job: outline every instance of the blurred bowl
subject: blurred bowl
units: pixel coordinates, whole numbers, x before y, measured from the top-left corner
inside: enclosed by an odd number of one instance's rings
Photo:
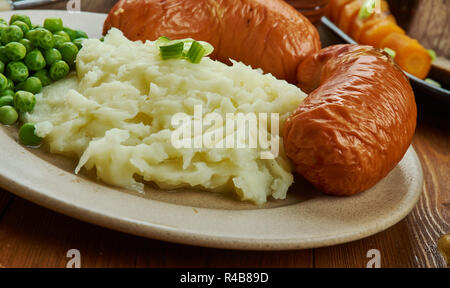
[[[316,24],[320,21],[321,17],[325,15],[326,10],[329,0],[287,0],[286,2],[293,6],[295,8],[299,11],[311,21],[312,23]]]
[[[425,94],[433,97],[434,98],[447,103],[450,103],[450,90],[448,89],[447,82],[440,79],[448,78],[448,73],[442,70],[437,70],[436,66],[433,66],[429,76],[440,80],[444,87],[438,87],[431,84],[410,74],[405,72],[405,73],[409,78],[412,85],[417,95],[418,94]],[[322,17],[321,21],[321,25],[319,27],[319,31],[321,35],[322,43],[324,47],[345,42],[352,44],[357,44],[353,39],[340,29],[326,17]]]

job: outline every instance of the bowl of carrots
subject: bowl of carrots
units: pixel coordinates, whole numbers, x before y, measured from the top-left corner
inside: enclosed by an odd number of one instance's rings
[[[445,71],[450,71],[449,67],[434,67],[437,56],[435,51],[431,49],[408,33],[409,25],[408,20],[419,13],[418,5],[420,0],[416,1],[415,5],[404,5],[403,1],[371,0],[330,0],[326,12],[326,17],[322,17],[322,24],[334,32],[347,42],[373,46],[385,50],[406,73],[409,77],[414,87],[418,89],[424,89],[431,94],[450,102],[449,76]]]

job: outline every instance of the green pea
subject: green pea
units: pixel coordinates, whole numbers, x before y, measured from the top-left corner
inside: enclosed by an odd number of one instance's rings
[[[38,28],[31,30],[26,34],[26,38],[29,39],[34,46],[37,47],[44,49],[49,49],[54,47],[54,41],[53,34],[48,30],[44,28]]]
[[[30,112],[33,110],[36,103],[36,99],[33,93],[26,91],[21,91],[23,90],[16,92],[14,99],[14,105],[17,110],[21,112]]]
[[[7,28],[6,27],[6,31],[2,33],[2,42],[4,45],[11,42],[16,42],[20,41],[23,37],[23,32],[21,28],[15,25],[12,25]]]
[[[5,64],[0,60],[0,73],[4,73],[5,68]]]
[[[35,133],[36,128],[34,123],[25,123],[19,130],[19,139],[21,143],[27,146],[35,147],[40,145],[42,141],[42,138],[38,137]]]
[[[10,42],[4,47],[6,48],[5,52],[8,58],[12,61],[18,61],[23,59],[26,55],[26,47],[22,44],[18,42]]]
[[[4,37],[3,35],[5,34],[9,26],[9,25],[6,24],[6,25],[2,23],[0,23],[0,38],[3,39]]]
[[[73,42],[78,48],[80,50],[82,49],[83,41],[86,39],[82,38],[78,38],[74,40],[73,41]]]
[[[19,41],[19,43],[20,43],[26,47],[27,53],[28,53],[34,49],[34,47],[31,42],[31,41],[25,38],[24,38]]]
[[[68,27],[64,27],[62,30],[68,34],[70,36],[71,40],[72,41],[78,38],[77,36],[76,38],[77,34],[76,31]]]
[[[14,86],[14,82],[10,79],[8,79],[8,82],[6,90],[14,90],[15,84]]]
[[[23,90],[24,90],[25,85],[25,81],[24,81],[17,83],[15,86],[15,87],[14,91],[17,92]]]
[[[31,92],[29,93],[37,94],[41,92],[42,90],[42,83],[40,79],[36,77],[30,77],[25,81],[24,86],[24,91]]]
[[[54,34],[56,35],[53,35],[54,41],[54,47],[58,49],[65,43],[67,42],[70,42],[70,40],[68,41],[67,40],[64,36],[58,35]]]
[[[62,59],[65,61],[70,65],[73,65],[76,59],[78,52],[78,48],[74,43],[70,42],[66,43],[64,43],[59,49],[60,53],[61,51]]]
[[[8,25],[7,21],[2,18],[0,18],[0,24]]]
[[[67,32],[63,31],[59,31],[55,33],[54,34],[54,35],[58,35],[64,37],[67,41],[65,42],[70,42],[72,41],[69,34]]]
[[[62,30],[63,28],[63,22],[61,18],[48,18],[44,20],[44,28],[52,32],[56,32]]]
[[[0,90],[5,90],[7,88],[8,84],[8,79],[2,74],[0,74]]]
[[[85,39],[89,38],[86,32],[85,32],[81,30],[75,30],[75,39],[80,38],[85,38]]]
[[[32,26],[32,24],[29,16],[21,14],[15,14],[11,16],[10,20],[10,24],[11,24],[17,21],[21,21],[25,23],[31,28]]]
[[[59,80],[65,77],[69,74],[70,70],[70,68],[68,64],[64,61],[61,60],[56,62],[51,66],[49,73],[51,79],[55,81]]]
[[[29,71],[26,65],[22,62],[10,62],[7,66],[6,70],[6,74],[8,78],[17,83],[17,82],[21,82],[26,80],[27,79],[29,75]]]
[[[32,76],[39,78],[41,81],[43,87],[50,85],[52,83],[52,79],[50,78],[49,73],[46,69],[38,71]]]
[[[0,122],[5,125],[13,125],[18,119],[18,114],[16,110],[11,106],[10,105],[7,105],[0,107]]]
[[[12,25],[18,26],[18,27],[22,29],[23,35],[25,35],[29,32],[30,28],[27,24],[21,21],[15,21]]]
[[[29,70],[34,71],[38,71],[46,67],[46,61],[40,50],[36,49],[34,49],[34,50],[27,54],[24,60],[25,63],[29,69]]]
[[[14,97],[9,95],[5,95],[7,96],[1,96],[0,99],[0,107],[6,106],[9,105],[7,106],[12,106],[14,102]]]
[[[9,63],[9,59],[6,54],[6,48],[5,46],[1,46],[0,49],[0,61],[1,61],[5,64]]]
[[[48,67],[50,67],[57,61],[62,60],[62,56],[58,49],[53,48],[51,49],[45,50],[44,53],[45,60],[47,64]]]
[[[13,97],[15,96],[15,92],[13,90],[7,89],[0,92],[0,97],[4,97],[9,96]]]

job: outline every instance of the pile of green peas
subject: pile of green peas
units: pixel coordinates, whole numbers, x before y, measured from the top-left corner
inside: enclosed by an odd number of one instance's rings
[[[43,87],[66,77],[75,66],[75,61],[84,39],[88,38],[87,34],[80,30],[73,30],[63,25],[62,18],[46,18],[42,26],[33,25],[28,15],[15,14],[10,19],[9,23],[0,17],[0,123],[11,126],[17,122],[21,113],[32,112],[36,103],[35,94],[40,93]],[[25,146],[39,146],[42,140],[34,134],[35,126],[31,122],[22,126],[19,131],[19,139]]]

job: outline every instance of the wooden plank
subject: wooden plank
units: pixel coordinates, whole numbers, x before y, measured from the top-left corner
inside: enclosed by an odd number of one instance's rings
[[[448,0],[435,0],[431,1],[427,0],[420,0],[415,14],[411,20],[410,29],[408,30],[408,34],[417,39],[427,48],[434,49],[439,56],[450,58],[450,41],[447,40],[450,38],[450,23],[447,19],[450,12],[450,6]]]
[[[81,267],[312,267],[313,261],[312,250],[280,252],[267,252],[235,251],[186,246],[147,239],[113,231],[78,221],[43,208],[16,197],[0,223],[0,266],[5,267],[65,267],[67,263],[66,253],[70,249],[78,249],[81,254]]]
[[[412,252],[414,243],[411,240],[412,235],[408,228],[408,223],[404,220],[396,225],[385,231],[368,238],[353,242],[337,246],[315,249],[315,267],[320,268],[365,268],[372,257],[371,255],[368,259],[367,254],[369,250],[375,249],[379,250],[381,256],[380,260],[381,267],[385,268],[392,267],[416,267],[415,260]]]
[[[8,206],[10,202],[14,196],[8,192],[2,189],[0,189],[0,219],[3,214],[5,209],[7,209]]]
[[[71,249],[78,249],[81,254],[81,267],[134,267],[134,259],[139,247],[143,243],[132,236],[104,229],[85,223],[70,218],[53,212],[24,200],[16,198],[0,223],[0,265],[4,267],[66,267],[68,259],[65,254]],[[146,244],[153,247],[152,243]],[[139,241],[140,245],[136,245]]]
[[[419,125],[413,143],[416,150],[421,161],[424,173],[425,182],[422,196],[418,204],[408,218],[410,229],[414,235],[416,240],[416,244],[413,248],[420,267],[446,267],[444,261],[437,251],[437,241],[443,234],[450,233],[450,130],[450,119],[448,115],[447,107],[431,101],[423,97],[418,99],[419,115]]]

